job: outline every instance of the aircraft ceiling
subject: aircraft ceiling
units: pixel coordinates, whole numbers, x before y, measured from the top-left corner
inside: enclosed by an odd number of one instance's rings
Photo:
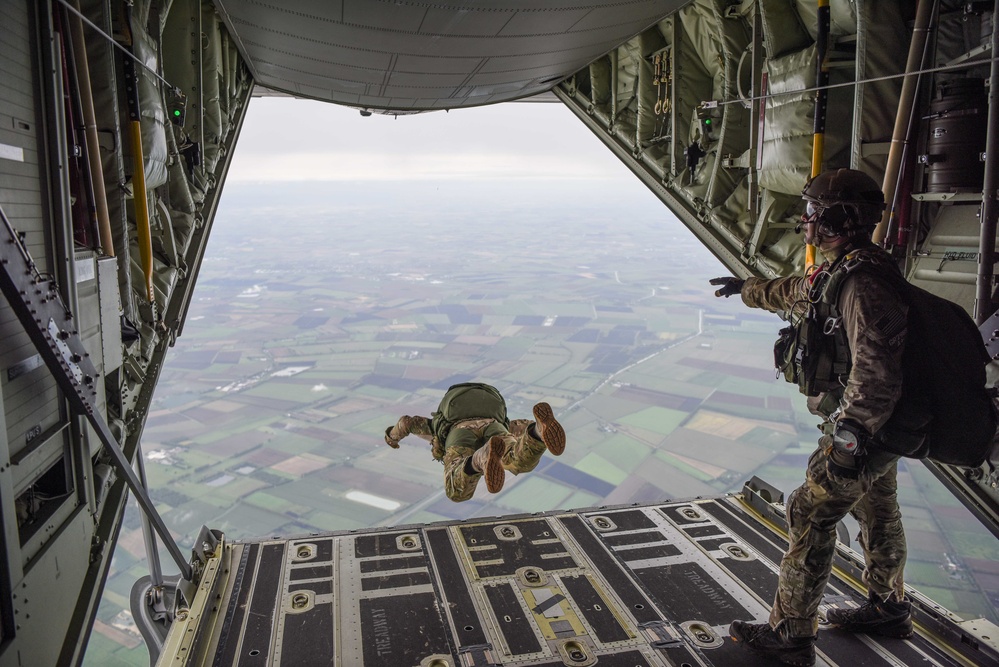
[[[258,0],[213,0],[259,86],[308,98],[391,113],[460,108],[508,101],[544,92],[684,4],[685,0],[561,0],[540,4],[532,0],[426,0],[287,0],[269,3]]]

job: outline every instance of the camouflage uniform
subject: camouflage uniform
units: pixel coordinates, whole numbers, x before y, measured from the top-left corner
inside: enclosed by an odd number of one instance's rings
[[[860,524],[860,542],[866,561],[864,580],[873,594],[884,598],[893,592],[902,600],[903,588],[902,572],[906,558],[906,545],[896,494],[897,455],[882,451],[869,444],[865,454],[855,457],[832,450],[831,436],[823,436],[810,458],[804,484],[791,493],[786,506],[790,544],[780,566],[778,589],[770,618],[771,628],[784,620],[791,636],[815,635],[817,628],[817,612],[831,569],[836,539],[835,525],[849,512]],[[808,399],[809,410],[825,419],[850,419],[875,434],[889,419],[902,393],[902,356],[905,342],[907,307],[886,277],[879,277],[876,271],[864,270],[848,276],[842,284],[837,304],[848,341],[852,366],[844,388]],[[741,293],[746,306],[790,313],[799,318],[807,307],[807,292],[813,278],[789,277],[768,280],[747,278]],[[879,253],[884,252],[872,245],[862,243],[859,253]],[[851,469],[856,469],[855,478],[848,474]]]
[[[503,436],[506,448],[502,461],[503,468],[510,473],[517,474],[534,470],[546,450],[546,445],[531,435],[528,428],[533,421],[526,420],[511,420],[509,431],[501,423],[491,418],[463,420],[451,427],[442,448],[432,432],[431,419],[420,416],[403,416],[386,433],[386,441],[396,442],[411,434],[431,442],[434,458],[444,462],[444,484],[447,497],[453,501],[458,502],[471,499],[482,473],[468,474],[465,469],[467,459],[494,436]]]

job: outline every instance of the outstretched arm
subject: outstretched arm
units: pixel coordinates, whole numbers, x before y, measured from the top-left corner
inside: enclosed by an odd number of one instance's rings
[[[385,432],[385,441],[391,448],[399,448],[399,441],[409,435],[415,435],[427,441],[432,441],[433,437],[430,420],[428,418],[420,416],[401,416],[395,425],[387,428]]]
[[[743,301],[748,307],[764,309],[772,312],[793,310],[797,307],[802,307],[807,299],[808,282],[806,278],[799,276],[788,276],[775,279],[748,278],[745,283],[740,293]]]
[[[766,309],[772,312],[787,311],[802,307],[808,288],[807,280],[799,276],[792,276],[775,279],[763,279],[751,277],[744,279],[728,276],[708,280],[711,285],[719,288],[713,293],[717,297],[729,297],[733,295],[740,295],[744,303],[749,307]]]

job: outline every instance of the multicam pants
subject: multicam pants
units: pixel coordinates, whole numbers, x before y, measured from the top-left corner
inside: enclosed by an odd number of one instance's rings
[[[903,592],[902,573],[906,559],[906,544],[896,494],[897,456],[883,451],[871,451],[863,457],[857,480],[830,473],[827,469],[828,454],[821,447],[810,456],[805,483],[790,494],[786,509],[790,544],[780,564],[778,587],[770,618],[771,627],[785,621],[792,636],[815,635],[818,627],[817,612],[831,569],[835,548],[837,523],[849,513],[860,523],[860,544],[864,553],[866,565],[863,578],[872,593],[885,599],[893,591],[900,599]]]
[[[448,433],[443,461],[445,467],[444,484],[447,497],[453,501],[459,502],[471,499],[482,473],[470,474],[466,473],[466,461],[478,449],[483,446],[495,435],[501,436],[507,446],[502,461],[503,468],[514,474],[531,471],[536,467],[546,449],[545,444],[529,435],[528,428],[532,420],[511,420],[509,431],[500,423],[490,419],[485,425],[479,421],[457,425]]]

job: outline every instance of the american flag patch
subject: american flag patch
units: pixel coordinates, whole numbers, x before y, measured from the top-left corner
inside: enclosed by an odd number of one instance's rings
[[[905,329],[906,320],[901,310],[894,308],[883,314],[874,322],[873,327],[874,331],[884,338],[892,338]]]

